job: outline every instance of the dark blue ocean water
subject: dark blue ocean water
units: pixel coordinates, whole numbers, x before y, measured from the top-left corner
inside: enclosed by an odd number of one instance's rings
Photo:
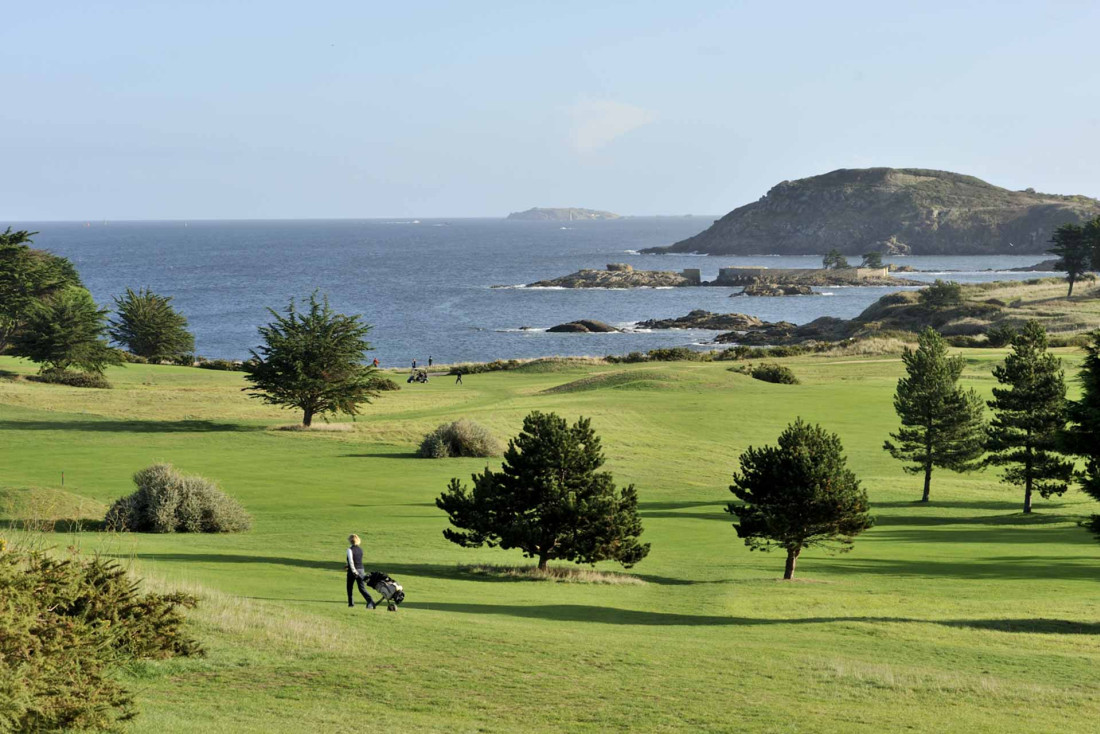
[[[643,319],[680,316],[693,309],[748,313],[766,319],[803,323],[823,315],[852,317],[890,289],[857,287],[823,289],[819,295],[781,298],[728,298],[735,288],[694,288],[621,290],[492,289],[493,284],[515,285],[571,273],[583,267],[603,267],[610,262],[627,262],[640,269],[702,268],[704,279],[714,278],[720,266],[818,267],[818,257],[718,257],[635,254],[641,248],[669,244],[701,231],[712,222],[710,218],[629,218],[615,221],[560,223],[475,219],[404,221],[366,220],[308,221],[17,223],[12,226],[39,230],[35,244],[72,259],[95,297],[104,305],[127,287],[147,287],[173,297],[196,335],[197,352],[207,357],[244,358],[257,343],[256,326],[269,320],[265,307],[283,308],[291,297],[305,298],[316,288],[328,294],[335,309],[363,314],[373,326],[374,354],[386,365],[406,366],[413,358],[445,362],[554,355],[607,355],[662,346],[701,344],[714,337],[713,331],[669,331],[604,334],[552,334],[537,330],[581,317],[624,326]],[[985,272],[1032,264],[1043,258],[1033,257],[914,257],[898,260],[917,267],[957,272],[913,276],[927,281],[939,277],[967,281],[1036,277],[1032,274]]]

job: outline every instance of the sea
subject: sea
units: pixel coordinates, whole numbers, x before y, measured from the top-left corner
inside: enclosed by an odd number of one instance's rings
[[[317,290],[340,312],[361,314],[372,327],[373,354],[385,366],[408,367],[413,359],[440,363],[549,356],[602,356],[676,345],[705,349],[717,333],[698,330],[641,330],[633,327],[640,320],[682,316],[693,309],[750,314],[769,321],[808,322],[823,315],[851,318],[894,287],[827,287],[810,296],[730,298],[737,288],[578,289],[524,288],[523,284],[620,262],[645,270],[701,269],[704,279],[714,279],[720,266],[820,267],[820,257],[641,255],[642,248],[671,244],[706,229],[714,217],[630,217],[612,221],[539,222],[498,219],[418,219],[223,221],[64,222],[12,223],[13,228],[36,230],[35,245],[72,259],[95,299],[107,308],[124,289],[145,287],[174,298],[173,304],[185,315],[196,338],[196,353],[209,358],[246,359],[259,342],[257,327],[271,319],[267,309],[283,310],[292,298],[301,301]],[[971,282],[1042,277],[1044,273],[1010,272],[1046,258],[1031,256],[885,258],[926,272],[904,274],[915,279]],[[547,333],[547,327],[578,319],[597,319],[625,329],[622,333],[595,334]]]

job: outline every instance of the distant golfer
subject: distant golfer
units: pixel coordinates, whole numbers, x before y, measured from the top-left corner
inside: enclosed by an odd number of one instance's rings
[[[415,370],[417,366],[417,361],[418,360],[414,359],[412,361],[412,369]]]
[[[429,355],[428,362],[428,366],[429,368],[433,366],[433,359],[431,355]]]
[[[462,377],[463,376],[461,371],[460,371],[456,373],[456,380],[455,385],[462,384]]]
[[[374,358],[372,364],[374,368],[378,368],[380,364],[379,360],[376,358]]]
[[[363,555],[360,538],[356,533],[347,537],[350,544],[346,554],[347,578],[346,587],[349,607],[354,607],[353,594],[353,589],[356,584],[360,593],[366,601],[368,610],[376,608],[374,602],[367,590],[365,583],[366,576],[362,559]]]

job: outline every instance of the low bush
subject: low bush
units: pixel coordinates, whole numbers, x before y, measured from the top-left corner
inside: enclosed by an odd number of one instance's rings
[[[370,389],[378,391],[396,391],[401,389],[399,384],[383,374],[376,374],[371,377],[370,384]]]
[[[798,356],[824,350],[832,347],[832,344],[824,343],[823,344],[805,345],[792,345],[768,347],[759,347],[740,345],[728,348],[714,354],[713,359],[720,361],[743,361],[768,358],[784,358]]]
[[[647,353],[648,359],[652,361],[702,361],[706,358],[703,353],[693,350],[687,347],[670,347],[668,348],[659,348],[651,350]]]
[[[424,437],[417,453],[424,458],[477,457],[496,456],[502,454],[502,446],[488,429],[472,421],[461,419],[451,423],[441,425]]]
[[[200,358],[195,365],[197,368],[222,371],[232,371],[234,372],[243,371],[243,365],[242,363],[221,359],[215,359],[209,360]]]
[[[951,281],[945,281],[937,279],[932,285],[928,286],[920,291],[919,299],[922,304],[930,308],[948,308],[960,305],[963,300],[962,287],[959,283]]]
[[[633,351],[625,355],[608,355],[605,359],[606,362],[614,364],[623,363],[643,363],[649,361],[649,356],[643,352]]]
[[[197,600],[190,595],[141,593],[138,584],[114,562],[99,558],[85,559],[75,556],[59,559],[41,552],[10,548],[0,539],[0,645],[0,731],[25,732],[89,729],[114,729],[137,714],[131,695],[117,680],[117,673],[134,660],[203,655],[202,646],[188,634],[181,608],[192,608]]]
[[[1015,336],[1017,332],[1015,328],[1005,324],[991,326],[986,332],[987,346],[997,348],[1007,346]]]
[[[169,464],[155,464],[136,473],[133,478],[137,491],[116,501],[107,512],[104,523],[109,530],[165,533],[178,532],[201,532],[212,533],[245,531],[251,527],[251,518],[238,502],[224,493],[211,481],[198,476],[182,474]]]
[[[54,370],[47,370],[34,375],[28,375],[25,379],[36,382],[65,385],[73,387],[103,389],[110,389],[112,384],[101,374],[56,369]]]
[[[774,363],[764,363],[752,367],[750,373],[751,377],[755,379],[771,383],[782,384],[798,384],[799,382],[794,373],[788,367]]]
[[[148,364],[149,360],[145,357],[120,349],[118,353],[123,363],[132,364]]]
[[[496,360],[485,363],[460,363],[451,366],[448,374],[454,375],[461,374],[465,375],[517,369],[527,363],[520,360],[511,359],[509,360]]]

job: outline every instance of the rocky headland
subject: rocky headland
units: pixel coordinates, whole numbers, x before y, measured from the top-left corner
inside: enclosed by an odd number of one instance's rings
[[[612,220],[622,218],[614,212],[587,209],[583,208],[539,208],[535,207],[525,211],[511,213],[505,218],[511,220],[540,221],[557,221]]]
[[[924,169],[871,168],[867,169],[843,169],[817,176],[777,184],[759,200],[733,210],[700,234],[666,247],[649,248],[643,253],[688,252],[716,255],[780,254],[785,255],[821,255],[834,248],[849,256],[875,251],[893,255],[973,255],[1045,253],[1054,228],[1067,223],[1077,223],[1100,215],[1100,201],[1085,196],[1036,193],[1033,189],[1011,191],[964,174]]]

